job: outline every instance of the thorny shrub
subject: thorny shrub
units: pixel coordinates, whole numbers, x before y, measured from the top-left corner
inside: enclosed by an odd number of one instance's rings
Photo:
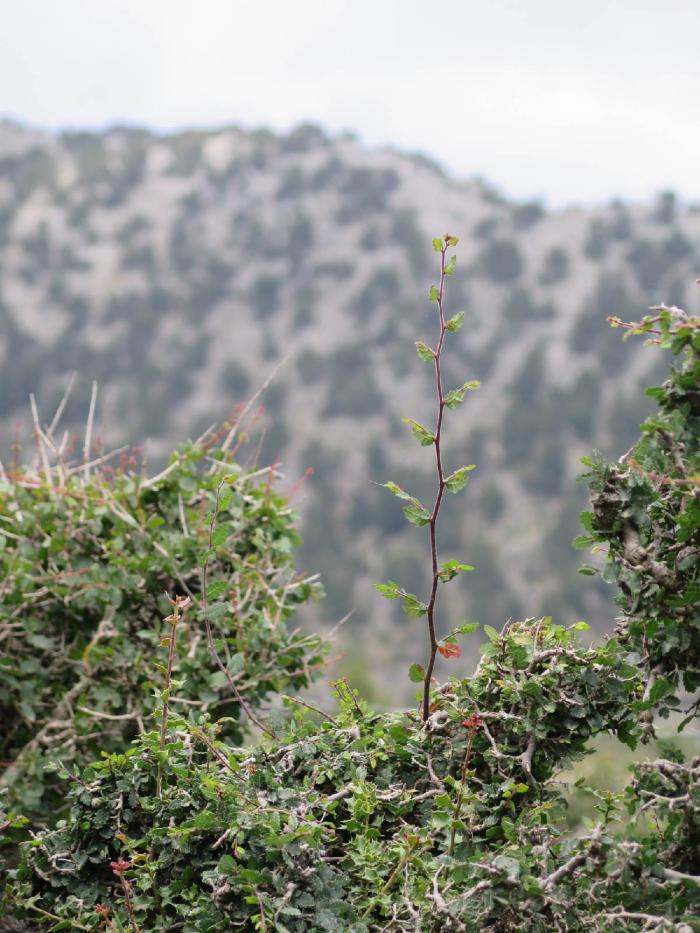
[[[9,471],[0,481],[0,616],[2,655],[0,659],[0,755],[4,768],[0,781],[12,809],[40,819],[55,810],[63,798],[67,780],[104,752],[124,751],[137,734],[146,730],[164,683],[161,642],[170,635],[168,594],[189,595],[192,603],[179,630],[172,663],[175,681],[170,703],[174,709],[213,713],[219,720],[226,740],[239,743],[243,736],[241,710],[252,712],[270,695],[308,685],[323,662],[322,639],[287,628],[296,605],[320,593],[316,578],[296,575],[292,558],[298,539],[289,505],[274,489],[275,471],[244,469],[225,451],[212,449],[211,438],[179,448],[160,475],[147,479],[136,468],[110,473],[56,464],[47,471]],[[203,559],[207,558],[208,616],[225,671],[220,670],[207,645],[202,594]]]
[[[594,648],[581,645],[576,625],[566,630],[545,617],[485,630],[488,640],[474,675],[430,688],[428,713],[372,713],[344,681],[336,683],[339,710],[332,715],[293,708],[285,736],[242,751],[223,741],[220,726],[196,710],[169,719],[164,743],[155,724],[128,751],[104,756],[73,782],[68,819],[26,843],[8,893],[15,912],[58,929],[139,931],[311,930],[396,931],[700,931],[700,758],[686,764],[670,747],[663,758],[639,765],[624,795],[598,791],[597,821],[588,821],[581,835],[568,835],[558,773],[585,753],[592,735],[609,731],[631,746],[650,737],[654,717],[684,707],[686,718],[698,712],[697,702],[679,695],[698,686],[697,512],[700,321],[675,309],[664,309],[629,330],[647,332],[681,358],[667,382],[654,392],[660,412],[643,425],[640,442],[615,466],[590,459],[593,511],[582,518],[588,536],[578,543],[607,549],[603,574],[620,585],[621,616],[615,634]]]

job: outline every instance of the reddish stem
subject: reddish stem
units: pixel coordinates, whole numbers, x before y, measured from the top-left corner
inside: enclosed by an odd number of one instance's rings
[[[445,255],[449,244],[445,241],[441,253],[441,268],[437,302],[440,322],[440,334],[434,357],[435,378],[438,400],[438,408],[434,442],[438,480],[438,488],[434,505],[429,522],[432,571],[432,580],[430,598],[427,607],[427,616],[429,635],[429,658],[424,681],[422,712],[423,720],[427,720],[430,713],[430,691],[433,672],[437,653],[438,645],[435,623],[435,607],[439,582],[439,570],[436,528],[445,488],[441,450],[441,433],[445,404],[443,392],[441,368],[441,354],[447,329],[445,322],[443,306],[443,298],[445,278]]]

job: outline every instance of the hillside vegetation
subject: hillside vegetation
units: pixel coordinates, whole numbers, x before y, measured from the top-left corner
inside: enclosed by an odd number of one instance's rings
[[[449,620],[500,624],[505,617],[545,611],[566,624],[587,617],[599,628],[612,616],[610,589],[603,584],[583,585],[571,547],[584,494],[573,489],[580,457],[595,446],[618,457],[629,447],[648,405],[640,389],[657,381],[665,363],[659,355],[627,353],[603,323],[611,312],[626,317],[663,298],[671,305],[697,301],[689,289],[697,274],[700,213],[664,193],[656,203],[546,212],[538,203],[511,203],[480,180],[458,181],[421,156],[365,149],[350,137],[330,138],[311,125],[284,135],[232,128],[159,136],[137,128],[51,135],[6,122],[0,126],[0,418],[7,462],[19,420],[24,450],[34,450],[27,398],[35,391],[41,417],[49,417],[73,370],[81,373],[63,417],[80,444],[93,378],[100,384],[94,447],[127,442],[145,448],[149,466],[157,468],[174,444],[225,418],[237,403],[250,397],[282,358],[288,359],[265,394],[261,464],[280,458],[290,489],[309,466],[315,470],[297,497],[303,518],[300,565],[322,575],[328,594],[321,621],[332,622],[356,606],[351,626],[375,633],[394,611],[367,585],[378,576],[394,579],[399,567],[421,577],[420,544],[406,535],[400,507],[376,485],[391,478],[422,496],[431,478],[400,425],[401,416],[425,412],[425,374],[409,365],[411,343],[430,325],[424,287],[430,268],[432,231],[448,227],[461,238],[461,273],[446,310],[467,312],[448,377],[481,379],[482,390],[449,443],[448,459],[475,463],[469,517],[455,508],[446,519],[444,544],[479,569],[468,586],[456,591]],[[398,639],[384,635],[372,657],[380,669],[403,652]]]
[[[283,699],[286,714],[252,711],[270,690],[294,686],[294,673],[281,672],[281,684],[256,676],[246,701],[235,676],[248,670],[265,670],[264,642],[246,644],[245,605],[262,605],[249,624],[262,621],[289,589],[302,600],[311,594],[308,580],[291,579],[281,590],[274,580],[292,541],[284,501],[272,495],[272,474],[260,490],[221,448],[205,474],[191,475],[188,501],[180,504],[180,528],[174,538],[183,549],[167,570],[190,567],[192,551],[199,551],[198,573],[169,600],[160,650],[168,660],[159,668],[152,664],[155,705],[145,706],[137,737],[109,733],[114,748],[76,773],[59,760],[53,762],[58,779],[70,783],[68,814],[39,816],[32,828],[11,801],[0,817],[0,844],[22,843],[18,866],[8,870],[5,904],[11,917],[54,930],[215,933],[226,930],[696,933],[700,930],[700,757],[685,760],[681,749],[667,742],[659,758],[639,762],[623,794],[594,790],[596,819],[585,819],[573,835],[567,824],[560,772],[587,753],[592,739],[603,733],[632,748],[654,737],[658,720],[683,716],[678,731],[694,725],[700,712],[700,318],[661,306],[638,322],[611,321],[678,358],[663,384],[650,390],[656,409],[624,458],[609,463],[600,453],[586,458],[591,509],[582,513],[578,545],[604,554],[602,576],[616,586],[619,615],[614,633],[587,647],[578,636],[588,626],[554,624],[550,616],[484,627],[485,641],[475,673],[465,677],[459,637],[474,634],[472,625],[438,639],[433,615],[437,593],[471,568],[445,556],[435,547],[443,495],[463,493],[472,465],[442,472],[443,421],[478,387],[473,381],[443,393],[442,367],[464,321],[445,317],[445,281],[454,274],[456,236],[433,241],[441,265],[429,297],[440,324],[435,347],[417,342],[418,366],[429,363],[435,372],[435,422],[408,419],[420,454],[431,453],[437,488],[431,512],[413,493],[387,482],[388,491],[404,502],[405,518],[430,532],[431,589],[429,600],[391,581],[378,587],[408,618],[406,643],[413,656],[426,655],[421,629],[428,635],[428,665],[412,664],[418,711],[373,712],[346,680],[337,681],[331,714],[296,696]],[[32,483],[51,497],[75,488],[66,504],[82,514],[88,506],[79,493],[90,488],[87,466],[76,466],[73,486],[60,457],[54,473],[46,455],[43,477]],[[196,675],[214,660],[224,676],[219,682],[223,717]],[[170,478],[182,465],[176,454],[170,468],[150,483],[170,505],[170,525],[177,525]],[[48,619],[63,613],[66,594],[48,584],[41,602]],[[36,569],[50,570],[56,559],[48,545],[59,537],[58,554],[73,554],[58,534],[46,535]],[[318,661],[319,642],[285,641],[284,628],[277,630],[283,655],[311,651]],[[143,551],[144,570],[159,570],[158,527],[167,535],[168,521],[156,523],[156,537]],[[261,733],[255,746],[232,746],[245,714]],[[83,665],[82,688],[68,702],[93,685],[86,652],[72,651],[74,677]],[[196,654],[177,650],[184,633],[195,649],[205,632],[210,654],[197,665]],[[453,676],[442,685],[431,678],[437,652],[453,665]],[[187,548],[179,535],[198,516],[207,530]],[[121,649],[133,612],[120,619],[119,631],[102,634]],[[24,489],[31,474],[12,475],[5,480],[10,496]],[[35,608],[30,602],[11,617],[31,629]],[[201,694],[201,702],[175,709],[180,689]],[[94,523],[90,532],[111,542],[118,525]],[[147,519],[148,496],[132,505],[137,525]],[[127,556],[141,554],[141,535],[124,540]],[[28,555],[26,535],[18,535],[14,565]],[[110,502],[112,483],[103,477],[99,497]],[[221,660],[225,650],[238,648],[243,660]],[[269,514],[262,540],[260,506]],[[106,686],[110,672],[103,670],[95,679]],[[103,572],[115,567],[117,555],[109,557]]]

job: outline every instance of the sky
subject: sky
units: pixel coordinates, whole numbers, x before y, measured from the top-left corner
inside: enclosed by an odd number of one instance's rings
[[[551,207],[605,202],[616,196],[645,200],[668,188],[690,201],[700,201],[700,4],[695,0],[444,0],[265,0],[24,0],[4,5],[0,45],[0,115],[47,128],[98,128],[119,122],[162,129],[229,124],[285,130],[301,122],[317,122],[333,132],[352,131],[369,147],[392,146],[429,155],[458,177],[481,176],[512,197],[541,199]]]

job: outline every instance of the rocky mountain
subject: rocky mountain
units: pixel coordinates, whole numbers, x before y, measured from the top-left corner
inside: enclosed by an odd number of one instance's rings
[[[101,133],[46,133],[8,122],[0,124],[0,430],[6,463],[17,429],[29,445],[28,394],[34,391],[42,418],[49,419],[72,371],[80,376],[63,417],[80,446],[93,378],[100,384],[96,437],[103,443],[146,445],[151,465],[164,457],[170,446],[225,416],[259,387],[281,359],[287,359],[265,394],[261,462],[281,459],[290,488],[309,466],[316,470],[295,496],[303,517],[303,564],[321,572],[330,598],[317,611],[329,623],[355,606],[348,643],[372,649],[378,665],[412,650],[393,624],[415,627],[375,593],[370,583],[390,577],[420,592],[426,566],[423,534],[405,523],[399,503],[378,484],[391,479],[429,501],[433,484],[431,452],[416,446],[401,417],[433,418],[431,371],[415,356],[414,340],[430,341],[437,323],[426,293],[437,272],[430,239],[447,231],[460,237],[458,274],[449,281],[448,310],[465,310],[466,321],[447,353],[447,384],[479,378],[483,387],[448,419],[447,464],[477,463],[468,491],[452,500],[442,531],[443,551],[477,566],[450,594],[449,621],[474,620],[500,627],[507,616],[547,613],[566,623],[582,617],[607,629],[613,610],[605,583],[577,574],[582,556],[570,547],[586,497],[575,482],[580,458],[594,446],[616,456],[628,449],[649,406],[642,390],[660,379],[665,364],[658,352],[624,344],[605,322],[607,314],[638,317],[655,301],[697,308],[693,283],[700,265],[700,209],[664,192],[654,202],[548,212],[537,203],[511,203],[482,180],[452,178],[423,156],[365,149],[351,136],[332,138],[315,126],[302,126],[286,135],[230,128],[163,135],[119,126]]]

